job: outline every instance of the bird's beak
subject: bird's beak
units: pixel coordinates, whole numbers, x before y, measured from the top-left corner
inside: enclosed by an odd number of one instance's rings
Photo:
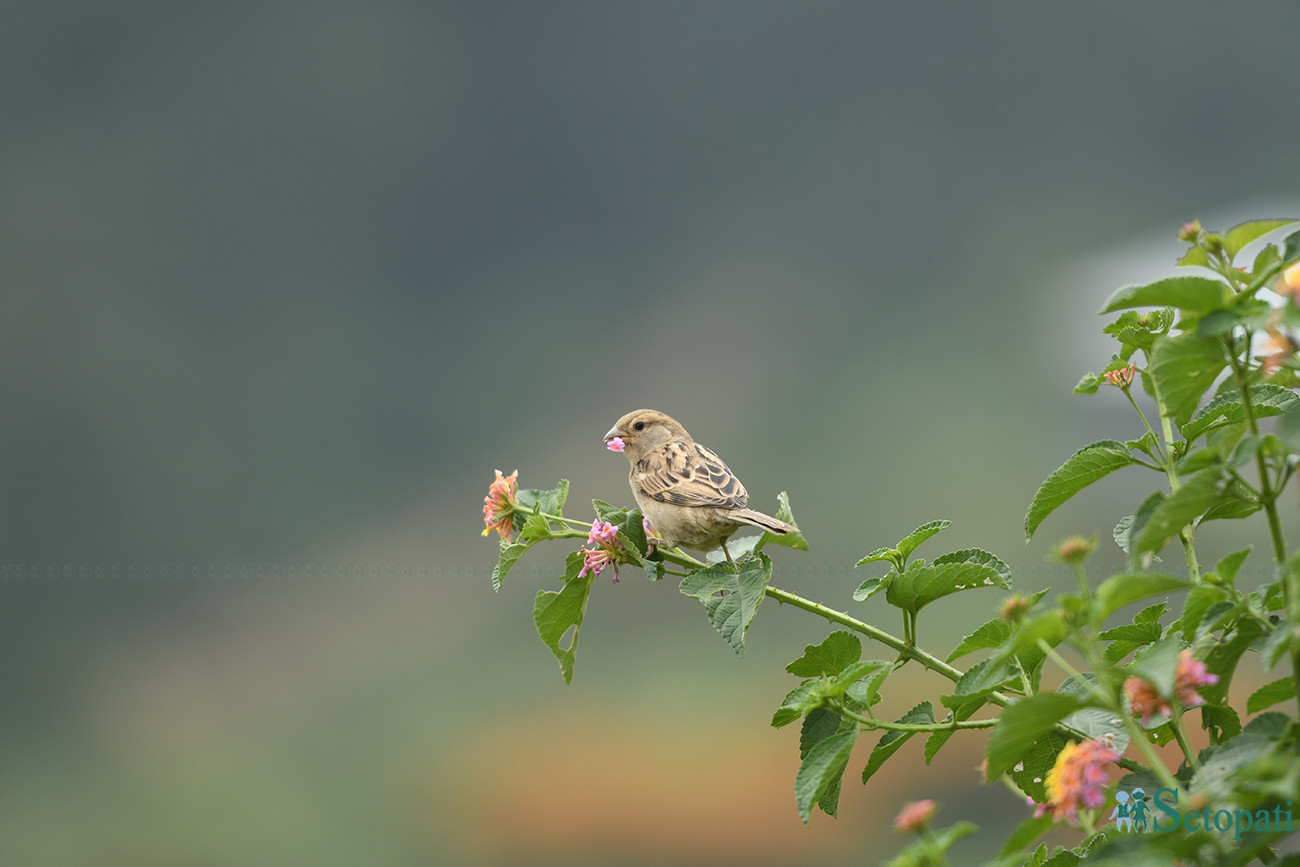
[[[606,433],[604,437],[604,442],[608,443],[608,442],[616,437],[624,438],[628,435],[616,426],[615,426]]]

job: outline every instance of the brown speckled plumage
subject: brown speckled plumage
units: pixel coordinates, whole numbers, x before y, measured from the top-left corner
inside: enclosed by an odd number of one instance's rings
[[[624,453],[631,465],[629,483],[637,503],[664,544],[708,551],[720,545],[728,560],[732,559],[725,543],[741,525],[752,525],[781,536],[798,528],[747,507],[748,494],[744,486],[716,453],[695,441],[679,422],[663,413],[644,408],[624,415],[604,437],[607,442],[618,436],[624,444]]]

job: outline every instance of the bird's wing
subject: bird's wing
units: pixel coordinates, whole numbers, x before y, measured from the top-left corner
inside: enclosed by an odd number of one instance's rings
[[[679,505],[743,508],[747,505],[747,491],[723,461],[711,450],[692,441],[673,440],[636,463],[636,480],[642,491],[657,501]]]

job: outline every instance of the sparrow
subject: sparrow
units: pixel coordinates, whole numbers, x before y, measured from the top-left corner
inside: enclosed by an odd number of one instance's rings
[[[662,412],[642,408],[622,416],[603,438],[612,450],[622,450],[630,463],[629,485],[639,508],[666,548],[679,546],[707,552],[720,545],[728,562],[734,563],[725,544],[741,525],[751,525],[781,536],[799,528],[747,507],[748,495],[745,487],[716,453],[695,441],[680,423]]]

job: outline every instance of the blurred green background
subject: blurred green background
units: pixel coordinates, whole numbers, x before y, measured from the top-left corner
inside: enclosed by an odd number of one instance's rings
[[[805,613],[763,606],[741,660],[710,629],[698,604],[632,570],[594,590],[571,687],[532,630],[532,596],[554,583],[565,545],[536,550],[496,596],[487,581],[497,545],[480,537],[480,504],[496,467],[534,488],[572,480],[571,514],[593,496],[627,504],[626,461],[603,450],[600,436],[621,413],[643,406],[666,410],[729,460],[762,510],[786,489],[814,551],[777,551],[776,583],[843,609],[867,572],[854,560],[935,517],[955,521],[921,556],[977,544],[1006,558],[1029,591],[1061,579],[1043,554],[1066,533],[1101,534],[1103,564],[1119,565],[1108,532],[1147,489],[1147,478],[1115,478],[1067,504],[1026,548],[1020,522],[1036,484],[1083,443],[1141,433],[1116,393],[1071,397],[1078,376],[1108,359],[1095,312],[1114,287],[1165,275],[1180,252],[1178,225],[1300,214],[1296,49],[1300,5],[1275,3],[913,4],[656,3],[13,3],[0,8],[0,354],[0,563],[1,567],[0,863],[17,865],[868,864],[902,844],[888,824],[905,799],[938,797],[942,824],[964,816],[986,827],[957,857],[988,857],[1025,809],[1012,795],[978,785],[979,737],[952,743],[928,769],[912,743],[869,789],[856,783],[871,738],[854,754],[838,821],[819,814],[805,831],[793,805],[798,733],[766,724],[793,680],[781,667],[829,630]],[[938,603],[922,620],[921,641],[944,653],[1001,601],[992,593]],[[917,675],[887,709],[939,696],[942,685]],[[1203,535],[1207,560],[1255,534]],[[884,618],[875,599],[853,612]]]

